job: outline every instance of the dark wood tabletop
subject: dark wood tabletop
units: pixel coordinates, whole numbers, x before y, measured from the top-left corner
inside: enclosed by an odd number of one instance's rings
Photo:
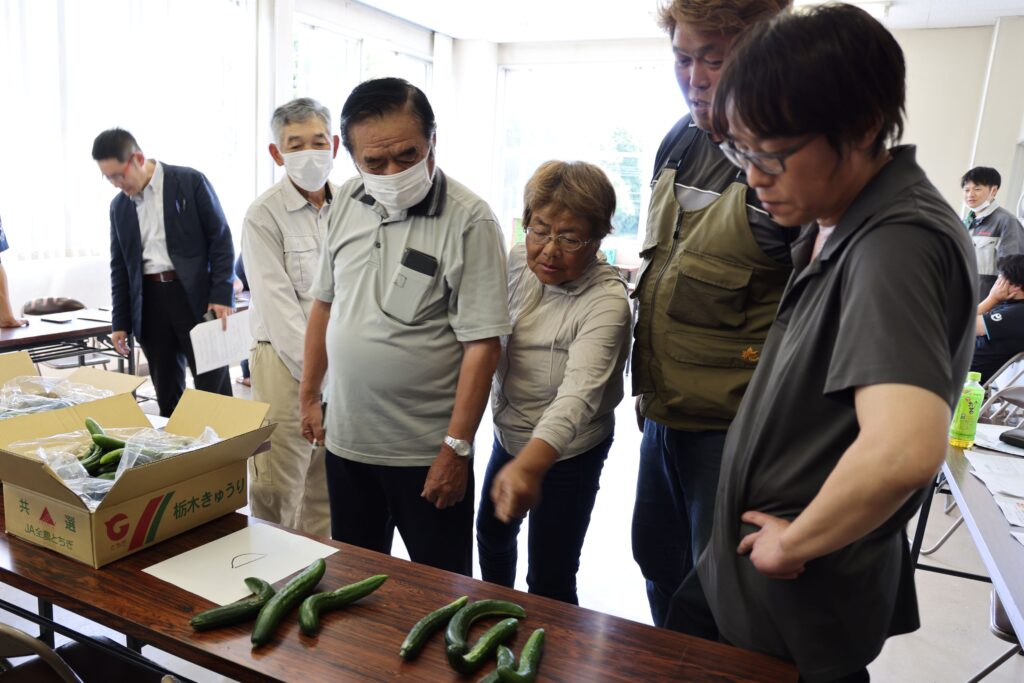
[[[1024,636],[1024,546],[1010,535],[1010,526],[989,491],[982,482],[970,473],[970,464],[960,449],[949,447],[943,467],[949,486],[971,536],[1015,631],[1019,635]]]
[[[111,329],[110,323],[75,318],[75,312],[40,316],[23,316],[29,321],[29,325],[18,328],[8,328],[0,329],[0,350],[7,351],[21,350],[44,344],[57,343],[87,338],[110,333]],[[65,323],[47,322],[42,318],[67,319]]]
[[[491,662],[475,676],[461,678],[446,664],[442,634],[436,634],[415,661],[403,662],[397,652],[410,627],[425,614],[465,594],[472,599],[498,598],[516,601],[528,612],[511,647],[518,652],[533,629],[544,626],[547,636],[539,681],[595,681],[792,682],[798,678],[794,666],[776,659],[516,591],[332,541],[323,541],[341,549],[329,557],[320,590],[332,589],[383,572],[391,577],[378,591],[352,606],[323,616],[318,637],[302,636],[294,613],[285,618],[271,642],[253,651],[250,641],[251,623],[197,634],[187,623],[192,614],[212,606],[208,601],[140,571],[144,568],[260,521],[233,513],[97,570],[4,533],[0,541],[0,581],[221,674],[243,681],[378,681],[396,679],[423,681],[476,681],[495,666]],[[490,626],[493,619],[474,626],[471,639]]]

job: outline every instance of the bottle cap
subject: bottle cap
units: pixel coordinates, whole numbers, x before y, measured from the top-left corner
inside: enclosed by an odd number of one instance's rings
[[[967,381],[972,382],[979,382],[981,378],[981,373],[979,372],[972,371],[967,374]]]

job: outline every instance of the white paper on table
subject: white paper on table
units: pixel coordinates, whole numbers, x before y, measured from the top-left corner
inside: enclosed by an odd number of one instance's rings
[[[305,568],[318,558],[326,557],[338,551],[335,547],[266,524],[256,524],[146,568],[142,571],[223,606],[251,594],[243,580],[248,577],[257,577],[273,583]]]
[[[1016,447],[999,440],[999,434],[1014,428],[1004,425],[995,425],[978,423],[975,438],[975,444],[982,447],[1019,456],[1024,456],[1024,448]]]
[[[202,373],[237,363],[247,357],[251,343],[251,334],[249,324],[249,312],[247,310],[227,316],[227,330],[222,329],[222,320],[216,319],[197,324],[190,332],[197,373]]]
[[[963,453],[971,465],[973,474],[982,481],[992,493],[999,493],[1024,498],[1024,459],[1004,454],[968,450]]]
[[[1002,511],[1008,522],[1013,526],[1024,527],[1024,500],[1017,499],[994,494],[993,498]]]
[[[1011,530],[1011,536],[1015,538],[1019,542],[1024,546],[1024,530],[1021,531]]]

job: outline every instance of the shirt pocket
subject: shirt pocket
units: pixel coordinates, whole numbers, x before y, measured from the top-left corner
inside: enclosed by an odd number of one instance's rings
[[[296,293],[305,293],[311,287],[318,263],[319,253],[319,245],[315,236],[309,235],[283,235],[284,257],[284,267]]]
[[[972,239],[977,259],[978,270],[980,275],[998,275],[998,268],[997,268],[999,237],[974,235]]]
[[[677,265],[676,278],[673,295],[668,307],[668,315],[680,322],[706,328],[738,328],[745,324],[748,289],[753,272],[752,268],[708,254],[687,250],[682,253]]]

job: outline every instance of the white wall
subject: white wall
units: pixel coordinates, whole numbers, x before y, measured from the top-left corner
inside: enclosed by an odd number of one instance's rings
[[[959,179],[971,167],[972,153],[982,99],[993,32],[992,26],[971,28],[911,30],[893,32],[904,52],[907,68],[907,123],[903,138],[904,142],[917,145],[918,160],[931,180],[951,205],[959,211],[962,201]]]

